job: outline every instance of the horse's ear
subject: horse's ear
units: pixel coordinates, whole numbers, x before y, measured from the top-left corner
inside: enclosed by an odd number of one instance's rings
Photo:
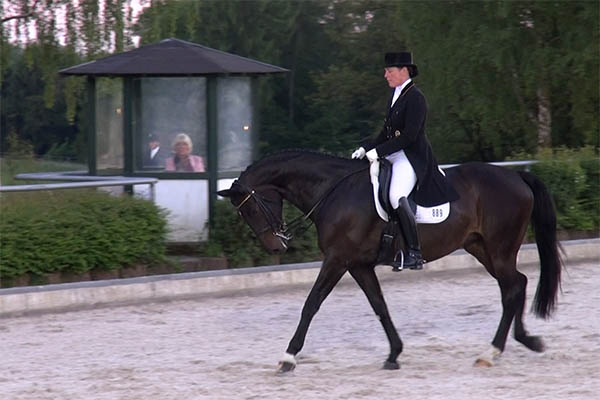
[[[231,197],[231,189],[224,189],[226,190],[217,191],[217,193],[219,196],[226,197]]]

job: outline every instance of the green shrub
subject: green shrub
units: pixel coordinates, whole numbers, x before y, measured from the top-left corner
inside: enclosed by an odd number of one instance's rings
[[[46,153],[43,157],[50,160],[77,160],[79,155],[81,154],[75,143],[67,139],[61,143],[54,143]]]
[[[208,241],[201,245],[201,254],[208,256],[225,256],[228,260],[228,264],[233,267],[248,266],[263,264],[269,259],[267,252],[261,246],[249,227],[237,213],[229,201],[217,201],[215,205],[214,214],[214,222],[213,226],[210,230],[210,236]]]
[[[582,192],[580,198],[580,203],[582,208],[589,216],[596,230],[600,229],[600,158],[597,157],[581,161],[581,165],[586,177],[586,187]]]
[[[272,258],[264,248],[246,223],[238,214],[229,201],[223,200],[216,203],[214,225],[211,229],[209,240],[201,246],[200,252],[207,256],[223,256],[227,258],[230,266],[235,267],[262,265],[272,263]],[[321,258],[321,253],[317,246],[316,229],[312,225],[308,230],[290,241],[288,250],[280,256],[280,263],[290,263],[317,260]],[[284,220],[289,221],[301,214],[299,210],[286,203],[284,207]]]
[[[552,195],[557,213],[558,228],[565,230],[591,230],[598,229],[600,216],[600,160],[593,149],[585,148],[581,150],[571,150],[560,148],[540,154],[539,158],[540,162],[532,167],[532,172],[545,183]]]
[[[36,182],[29,180],[26,181],[14,179],[15,175],[22,173],[47,172],[66,171],[83,170],[87,170],[87,166],[83,164],[67,162],[61,162],[37,159],[30,156],[9,155],[0,157],[0,184],[5,185],[14,185],[31,184]],[[48,181],[39,181],[43,183],[48,183]]]
[[[165,240],[167,232],[166,213],[148,201],[127,196],[115,197],[106,193],[92,190],[69,190],[60,192],[6,193],[2,195],[0,203],[0,278],[9,278],[23,274],[38,276],[56,272],[81,273],[96,269],[113,269],[139,262],[149,263],[163,261],[165,254]]]

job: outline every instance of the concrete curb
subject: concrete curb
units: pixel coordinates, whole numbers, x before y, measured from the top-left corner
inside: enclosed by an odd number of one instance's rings
[[[126,279],[72,283],[18,288],[0,289],[0,316],[21,315],[74,310],[105,306],[111,306],[209,296],[223,296],[287,289],[294,287],[311,286],[317,277],[322,262],[307,263],[175,274]],[[600,238],[562,242],[565,253],[565,263],[573,265],[579,263],[594,262],[600,265]],[[463,250],[459,250],[439,260],[426,264],[424,272],[453,271],[475,269],[482,269],[481,264],[472,256]],[[519,267],[538,265],[537,247],[533,244],[522,245],[518,259]],[[423,274],[423,272],[408,271],[400,273],[394,273],[387,268],[378,268],[377,275],[381,281],[406,278],[411,274]],[[347,273],[342,281],[352,281]]]

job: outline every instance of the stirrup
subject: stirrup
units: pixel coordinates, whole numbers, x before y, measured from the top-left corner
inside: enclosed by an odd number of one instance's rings
[[[400,256],[400,261],[397,260],[395,256],[395,259],[389,264],[392,266],[392,270],[395,272],[402,271],[404,268],[404,253],[401,251],[399,252]]]

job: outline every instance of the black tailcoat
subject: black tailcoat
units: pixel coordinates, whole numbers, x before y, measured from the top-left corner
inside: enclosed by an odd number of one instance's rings
[[[153,158],[150,157],[151,153],[151,149],[146,149],[143,158],[143,167],[149,167],[164,168],[166,159],[170,155],[166,154],[169,153],[160,146],[158,151]]]
[[[383,128],[373,143],[364,148],[368,151],[375,147],[380,158],[395,153],[403,149],[418,178],[414,199],[416,203],[425,207],[430,207],[459,199],[458,194],[439,170],[437,161],[434,156],[429,142],[425,134],[425,126],[427,110],[427,105],[424,95],[411,81],[402,91],[391,109],[391,98],[388,104],[388,111]]]

